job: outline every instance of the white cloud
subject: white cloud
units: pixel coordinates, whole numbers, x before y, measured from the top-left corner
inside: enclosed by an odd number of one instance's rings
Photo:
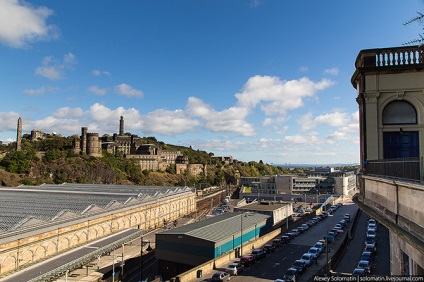
[[[129,97],[143,98],[144,94],[142,91],[135,89],[131,86],[127,84],[123,83],[119,85],[115,87],[115,89],[118,94],[123,95]]]
[[[184,133],[188,131],[193,131],[195,127],[199,125],[199,121],[190,118],[184,111],[180,110],[170,111],[161,109],[148,113],[144,118],[144,124],[143,131],[147,133],[153,133],[169,135],[178,134]]]
[[[67,134],[71,135],[79,133],[82,125],[80,120],[76,119],[56,118],[52,116],[45,117],[46,118],[32,122],[31,125],[33,129],[41,130],[45,132],[56,132],[60,134]]]
[[[248,123],[246,119],[249,113],[250,113],[248,109],[239,107],[231,107],[219,112],[211,108],[211,106],[207,105],[201,100],[194,97],[190,97],[186,106],[186,111],[189,116],[193,117],[197,117],[201,118],[204,122],[203,126],[204,128],[213,132],[230,132],[235,133],[242,136],[253,136],[256,134],[252,124]]]
[[[19,48],[26,47],[29,43],[41,40],[45,40],[57,37],[57,30],[55,26],[46,24],[47,18],[53,14],[53,11],[43,6],[36,8],[23,1],[15,0],[0,0],[0,42],[1,42],[12,47]]]
[[[28,95],[34,96],[41,95],[47,93],[53,93],[58,91],[58,88],[49,86],[47,87],[41,87],[37,89],[25,89],[23,92]]]
[[[261,4],[261,0],[250,0],[250,6],[254,8],[255,8]]]
[[[305,77],[298,80],[285,81],[281,80],[277,77],[265,76],[254,76],[249,79],[244,86],[242,92],[236,94],[237,102],[240,107],[253,108],[259,105],[262,110],[268,115],[275,114],[285,114],[288,110],[292,110],[303,106],[303,99],[305,98],[314,96],[316,92],[327,88],[334,84],[331,80],[323,80],[317,83],[312,81]]]
[[[84,111],[80,108],[76,108],[62,107],[64,108],[60,108],[53,113],[53,117],[58,118],[63,118],[65,117],[70,118],[81,117],[84,115]]]
[[[111,76],[111,73],[107,71],[102,71],[95,69],[97,70],[94,70],[90,73],[94,76],[99,76],[103,75],[107,76]]]
[[[143,118],[139,111],[133,108],[126,109],[122,107],[119,107],[115,109],[111,109],[99,103],[95,103],[89,108],[87,118],[90,118],[99,131],[106,133],[117,132],[120,116],[124,116],[125,122],[125,131],[137,131],[143,129]]]
[[[323,72],[326,74],[328,74],[333,76],[337,76],[339,73],[339,69],[337,67],[333,67],[335,68],[327,69]]]
[[[276,125],[280,124],[286,121],[287,119],[286,117],[280,116],[281,117],[273,118],[265,118],[263,122],[262,123],[263,126]]]
[[[311,129],[321,124],[326,124],[326,125],[335,127],[342,126],[349,122],[350,118],[348,114],[336,111],[337,112],[320,115],[314,118],[312,117],[312,113],[309,113],[305,115],[298,119],[298,123],[300,126],[302,131],[310,130]]]
[[[102,95],[101,96],[106,94],[107,92],[108,91],[104,88],[99,88],[99,87],[94,85],[94,86],[89,87],[88,90],[89,91],[98,95]]]
[[[9,131],[16,131],[17,129],[17,122],[19,117],[20,117],[19,113],[15,112],[0,112],[0,131],[4,132]]]
[[[35,74],[52,80],[58,80],[63,78],[65,70],[72,69],[77,62],[75,55],[71,53],[68,53],[64,55],[62,62],[56,62],[52,56],[48,56],[43,58],[41,67],[36,67]]]
[[[313,133],[299,135],[285,136],[284,140],[286,144],[302,145],[314,145],[319,144],[322,142],[315,132],[311,132]]]
[[[302,66],[298,69],[302,72],[308,72],[309,68],[305,66]]]
[[[223,151],[226,152],[235,152],[241,150],[239,149],[245,150],[245,148],[250,145],[249,144],[248,142],[238,141],[227,140],[223,138],[222,139],[200,140],[194,140],[189,143],[194,147],[192,148],[200,148],[203,150],[207,150],[213,152]]]

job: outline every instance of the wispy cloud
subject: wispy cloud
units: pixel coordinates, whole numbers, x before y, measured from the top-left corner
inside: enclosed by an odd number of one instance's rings
[[[45,40],[58,37],[57,28],[53,25],[49,25],[46,21],[53,13],[53,11],[43,6],[36,8],[23,1],[15,0],[0,0],[0,42],[15,48],[27,47],[30,43],[41,40]]]
[[[250,0],[250,7],[254,8],[259,6],[262,2],[262,0]]]
[[[46,93],[53,93],[58,91],[58,88],[49,86],[47,87],[42,87],[35,89],[26,89],[23,91],[24,93],[25,94],[33,96],[42,95]]]
[[[106,94],[107,92],[108,91],[104,88],[99,88],[99,87],[94,85],[94,86],[89,87],[88,90],[89,91],[96,94],[101,96]]]
[[[63,79],[65,70],[72,69],[77,62],[75,55],[71,53],[67,53],[61,62],[57,61],[51,56],[44,57],[42,61],[42,65],[36,68],[35,73],[37,75],[47,78],[51,80],[58,80]]]
[[[101,75],[107,76],[111,76],[111,73],[107,71],[103,71],[95,69],[96,70],[91,71],[91,74],[94,76],[103,76]]]
[[[144,93],[140,90],[135,89],[131,86],[127,84],[123,83],[115,87],[116,92],[121,95],[125,96],[130,97],[142,98],[144,95]]]
[[[326,74],[328,74],[333,76],[337,76],[339,73],[339,69],[337,67],[333,67],[335,68],[327,69],[323,72]]]

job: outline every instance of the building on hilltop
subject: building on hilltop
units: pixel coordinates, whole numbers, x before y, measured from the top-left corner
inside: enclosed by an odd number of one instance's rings
[[[112,154],[121,153],[128,159],[136,160],[140,166],[142,170],[149,170],[154,171],[161,170],[165,170],[171,165],[176,165],[176,174],[181,174],[187,171],[191,174],[198,175],[206,172],[203,164],[188,164],[188,156],[183,156],[180,150],[164,150],[154,144],[143,144],[141,139],[136,135],[124,134],[124,119],[121,115],[119,125],[119,134],[115,133],[111,136],[107,135],[100,137],[98,133],[88,133],[88,127],[82,127],[79,143],[76,139],[73,143],[74,152],[89,156],[98,157],[102,156],[102,149]]]
[[[414,46],[363,50],[359,52],[355,62],[356,69],[351,80],[353,87],[358,91],[356,100],[359,106],[360,152],[361,167],[359,174],[359,194],[354,198],[354,202],[364,211],[389,229],[390,249],[390,271],[392,275],[413,275],[424,276],[424,208],[422,204],[424,200],[423,171],[424,143],[424,63],[423,58],[424,46]]]
[[[232,156],[211,156],[211,159],[215,159],[222,163],[222,164],[231,165],[234,163],[234,160]]]

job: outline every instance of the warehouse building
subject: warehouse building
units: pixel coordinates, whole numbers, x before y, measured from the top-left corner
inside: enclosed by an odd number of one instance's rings
[[[166,280],[201,264],[216,258],[232,250],[239,251],[241,244],[256,238],[264,234],[270,229],[268,221],[270,217],[267,215],[256,213],[237,212],[235,213],[227,213],[177,228],[156,234],[156,257],[158,260],[158,270],[162,278]]]
[[[249,204],[239,207],[235,207],[233,211],[250,212],[254,212],[259,213],[270,216],[269,222],[271,226],[275,226],[287,220],[291,219],[293,212],[293,207],[291,202],[277,201],[270,201],[262,200],[259,202],[253,202]]]

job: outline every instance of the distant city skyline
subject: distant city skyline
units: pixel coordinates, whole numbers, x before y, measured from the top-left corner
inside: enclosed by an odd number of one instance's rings
[[[100,135],[118,133],[120,115],[125,118],[125,131],[142,136],[153,136],[166,143],[185,146],[222,155],[230,155],[241,161],[262,161],[269,164],[326,164],[333,163],[354,164],[359,162],[358,110],[355,91],[350,82],[355,60],[360,50],[396,46],[415,38],[423,28],[417,24],[406,26],[401,25],[424,9],[423,1],[413,0],[405,5],[398,1],[285,1],[270,0],[158,1],[37,1],[2,0],[0,4],[0,89],[3,98],[0,107],[0,141],[5,142],[16,141],[17,119],[22,116],[23,134],[36,130],[68,136],[80,133],[81,126]]]

